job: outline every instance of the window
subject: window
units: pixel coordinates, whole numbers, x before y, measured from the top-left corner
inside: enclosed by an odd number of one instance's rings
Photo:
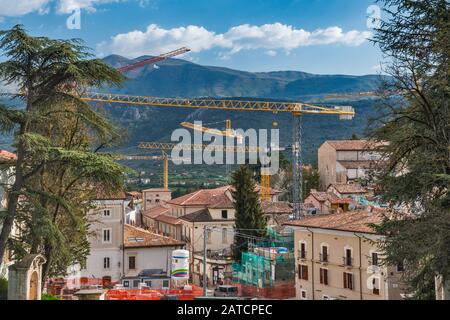
[[[133,280],[133,288],[138,288],[139,286],[140,280]]]
[[[301,296],[300,296],[302,300],[306,300],[307,298],[307,294],[306,290],[301,290]]]
[[[222,212],[222,219],[228,219],[228,211],[226,210],[222,210],[221,214]]]
[[[306,243],[302,242],[300,244],[300,252],[299,254],[301,259],[306,259]]]
[[[169,280],[163,280],[163,284],[162,287],[165,288],[169,288]]]
[[[111,215],[111,213],[109,209],[105,210],[103,210],[103,216],[106,217],[110,217]]]
[[[299,265],[298,270],[299,270],[299,274],[298,275],[300,280],[304,280],[308,281],[308,266],[304,265]]]
[[[152,281],[146,280],[145,283],[146,286],[150,288],[152,287]]]
[[[321,248],[321,253],[320,260],[323,262],[328,262],[328,246],[324,245]]]
[[[109,228],[107,229],[103,229],[103,243],[111,243],[111,229]]]
[[[123,281],[123,285],[126,289],[127,288],[130,286],[130,282],[128,281]]]
[[[348,248],[346,249],[345,250],[344,263],[345,266],[352,266],[352,249]]]
[[[404,267],[403,262],[399,262],[397,265],[397,272],[402,272],[404,271]]]
[[[160,201],[160,199],[155,199],[155,203],[159,203]]]
[[[373,278],[372,281],[372,288],[373,288],[372,290],[374,295],[379,295],[380,293],[379,283],[379,279],[377,278]]]
[[[344,272],[343,275],[343,285],[345,289],[348,289],[353,290],[354,286],[353,281],[353,274],[351,273]]]
[[[374,266],[378,266],[378,254],[379,253],[373,252],[371,254],[371,265]]]
[[[328,285],[328,269],[322,268],[320,268],[320,283],[326,285]]]
[[[128,263],[130,271],[131,270],[135,270],[136,268],[136,257],[134,256],[129,256]]]
[[[106,269],[110,269],[110,258],[108,257],[104,257],[103,262],[103,268]]]
[[[224,228],[222,230],[222,243],[227,243],[227,230],[228,229]]]

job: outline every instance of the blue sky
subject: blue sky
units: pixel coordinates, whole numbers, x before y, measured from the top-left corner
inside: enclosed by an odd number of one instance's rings
[[[192,52],[183,57],[199,64],[223,66],[248,71],[295,70],[325,74],[362,74],[377,73],[381,58],[379,50],[366,40],[371,31],[367,24],[367,9],[375,0],[189,0],[0,0],[0,29],[6,29],[18,23],[23,24],[33,35],[43,35],[55,38],[83,38],[99,57],[115,52],[132,58],[144,54],[158,54],[183,46],[193,48]],[[81,8],[81,29],[68,29],[65,23],[75,8]]]

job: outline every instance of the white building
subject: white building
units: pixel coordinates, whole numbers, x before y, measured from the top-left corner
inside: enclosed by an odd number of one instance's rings
[[[123,191],[111,196],[109,195],[99,194],[94,202],[95,208],[90,210],[88,214],[91,223],[89,232],[90,252],[85,265],[81,268],[81,277],[101,279],[114,282],[119,281],[124,274],[124,257],[123,253],[124,233],[124,222],[126,202],[126,197]]]

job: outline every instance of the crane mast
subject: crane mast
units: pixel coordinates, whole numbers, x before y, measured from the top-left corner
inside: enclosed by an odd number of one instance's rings
[[[291,113],[293,117],[292,151],[293,155],[293,180],[292,185],[293,207],[293,214],[295,219],[300,219],[303,213],[302,184],[302,166],[301,147],[302,139],[301,116],[306,114],[327,115],[338,115],[340,120],[349,120],[353,118],[355,114],[354,109],[350,106],[340,106],[326,107],[296,102],[285,102],[242,100],[218,99],[197,99],[175,98],[166,98],[104,93],[93,93],[87,92],[81,98],[85,101],[90,101],[128,105],[164,107],[192,108],[197,109],[201,108],[223,110],[271,112],[275,114],[280,113]],[[142,143],[139,147],[151,147],[153,143]],[[175,144],[168,144],[171,145],[168,149],[172,149]]]

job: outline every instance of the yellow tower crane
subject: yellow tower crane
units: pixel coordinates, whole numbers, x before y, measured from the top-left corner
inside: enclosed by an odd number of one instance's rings
[[[293,186],[292,191],[294,218],[299,220],[303,214],[302,197],[302,164],[301,149],[302,141],[301,116],[310,114],[319,115],[338,115],[341,120],[349,120],[353,118],[355,114],[354,109],[350,106],[335,106],[329,107],[319,106],[298,102],[284,102],[249,100],[209,99],[167,98],[152,97],[144,96],[133,96],[120,94],[102,93],[93,93],[89,92],[84,94],[80,97],[85,101],[90,101],[106,103],[113,103],[127,105],[131,105],[161,107],[172,107],[198,109],[200,108],[222,110],[271,112],[275,114],[280,113],[291,113],[293,116],[293,138],[292,145],[293,167]]]

